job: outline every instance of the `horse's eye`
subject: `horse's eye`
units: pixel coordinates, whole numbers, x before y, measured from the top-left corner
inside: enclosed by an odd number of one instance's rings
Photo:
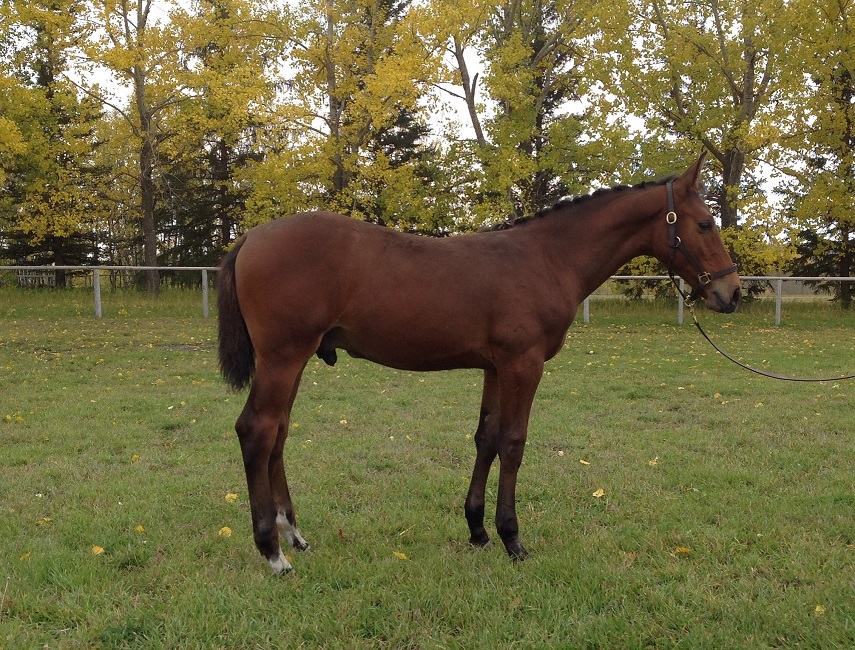
[[[708,232],[712,230],[713,229],[713,225],[711,221],[703,221],[698,224],[699,225],[699,229],[703,232]]]

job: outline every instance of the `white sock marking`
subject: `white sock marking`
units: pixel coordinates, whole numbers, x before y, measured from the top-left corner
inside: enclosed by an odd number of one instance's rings
[[[301,535],[299,529],[288,521],[284,513],[278,513],[276,519],[277,526],[281,535],[291,547],[301,550],[307,550],[308,544]]]
[[[278,557],[274,559],[269,559],[269,563],[274,573],[278,575],[284,574],[290,572],[293,568],[280,549]]]

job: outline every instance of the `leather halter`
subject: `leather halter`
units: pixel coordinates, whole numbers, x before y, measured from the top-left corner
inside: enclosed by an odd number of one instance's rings
[[[677,234],[677,215],[675,211],[675,205],[673,187],[673,180],[666,183],[668,206],[668,212],[665,218],[669,228],[668,234],[669,248],[668,273],[687,305],[691,306],[701,294],[705,286],[714,280],[732,273],[736,273],[738,268],[736,264],[713,273],[706,272],[697,257],[690,251],[682,245],[682,241]],[[696,271],[699,283],[688,295],[680,289],[676,282],[673,267],[673,263],[678,251],[684,255]]]

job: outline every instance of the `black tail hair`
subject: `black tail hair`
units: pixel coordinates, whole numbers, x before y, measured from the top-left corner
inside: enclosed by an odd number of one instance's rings
[[[244,389],[252,381],[255,371],[255,352],[238,301],[235,280],[235,265],[237,256],[244,242],[242,237],[221,260],[217,277],[217,294],[219,331],[218,335],[219,349],[219,363],[221,374],[229,385],[236,390]]]

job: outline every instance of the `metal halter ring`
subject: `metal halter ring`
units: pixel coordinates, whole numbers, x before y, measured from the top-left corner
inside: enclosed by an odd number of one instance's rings
[[[677,220],[677,216],[675,212],[671,211],[667,213],[666,218],[666,222],[671,225],[675,224]]]

